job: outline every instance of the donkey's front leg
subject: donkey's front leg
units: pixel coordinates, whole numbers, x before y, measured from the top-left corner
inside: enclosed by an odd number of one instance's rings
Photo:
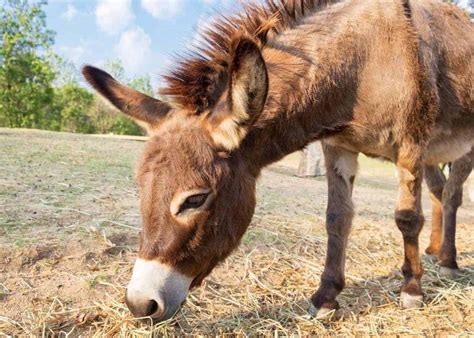
[[[352,192],[353,184],[357,169],[357,153],[349,152],[340,148],[327,145],[323,143],[323,147],[327,170],[328,194],[328,201],[326,221],[326,225],[328,236],[327,250],[325,267],[321,277],[321,282],[318,290],[311,298],[312,305],[310,311],[311,314],[320,317],[332,310],[338,308],[338,304],[336,300],[337,295],[342,291],[345,281],[344,271],[345,265],[345,251],[353,217]]]
[[[423,164],[422,157],[416,154],[421,154],[422,150],[414,147],[400,152],[396,165],[398,170],[399,178],[399,198],[398,205],[395,212],[395,218],[397,226],[402,234],[404,245],[404,263],[402,269],[405,280],[401,290],[401,306],[404,308],[412,308],[422,306],[423,296],[420,282],[423,272],[422,266],[419,253],[419,243],[418,238],[424,222],[421,206],[421,186],[423,175]]]

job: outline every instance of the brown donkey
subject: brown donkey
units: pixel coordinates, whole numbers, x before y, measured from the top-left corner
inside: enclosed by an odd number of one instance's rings
[[[425,176],[427,184],[431,193],[432,205],[432,228],[429,247],[425,250],[427,254],[437,256],[441,267],[439,272],[450,277],[456,277],[458,270],[456,259],[455,235],[456,231],[456,215],[458,207],[462,204],[462,199],[463,185],[471,173],[474,166],[474,147],[470,152],[452,163],[450,173],[447,180],[442,170],[437,165],[425,166]]]
[[[101,70],[87,66],[82,71],[92,86],[120,110],[144,124],[151,135],[137,168],[143,228],[138,256],[127,292],[127,303],[134,316],[150,316],[161,321],[170,317],[185,299],[189,289],[199,284],[238,244],[249,224],[255,208],[255,183],[263,167],[317,139],[324,139],[328,164],[329,197],[327,215],[328,246],[326,263],[319,289],[310,299],[315,310],[326,311],[337,307],[336,297],[344,287],[345,250],[353,213],[351,197],[359,152],[393,161],[399,170],[399,200],[394,217],[403,237],[405,257],[403,268],[402,306],[409,307],[418,306],[422,300],[421,277],[423,272],[419,255],[418,238],[423,222],[420,199],[424,165],[453,161],[467,153],[474,143],[474,109],[473,74],[474,30],[467,16],[453,6],[430,1],[385,0],[375,1],[270,0],[265,4],[248,4],[243,14],[222,18],[203,34],[205,43],[193,54],[179,63],[166,78],[167,86],[161,92],[171,102],[162,102],[123,86]]]

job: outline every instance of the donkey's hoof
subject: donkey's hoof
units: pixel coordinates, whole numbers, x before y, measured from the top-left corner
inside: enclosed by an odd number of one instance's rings
[[[459,277],[460,277],[461,273],[459,269],[455,269],[441,266],[439,270],[440,275],[449,279],[455,279]]]
[[[308,312],[311,317],[319,320],[330,319],[334,316],[337,310],[336,308],[331,308],[323,307],[319,308],[315,307],[311,302],[309,307]]]
[[[423,306],[423,296],[421,295],[409,295],[411,294],[405,292],[401,292],[400,300],[401,306],[403,309],[407,309],[420,308]]]

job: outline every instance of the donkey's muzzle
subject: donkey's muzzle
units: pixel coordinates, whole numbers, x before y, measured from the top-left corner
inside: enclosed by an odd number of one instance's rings
[[[137,259],[134,266],[131,280],[127,289],[126,298],[126,304],[135,317],[151,317],[158,321],[168,320],[179,308],[186,298],[192,279],[173,269],[156,261]]]

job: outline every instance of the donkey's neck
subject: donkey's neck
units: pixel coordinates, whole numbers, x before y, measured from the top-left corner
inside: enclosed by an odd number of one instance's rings
[[[354,31],[348,13],[357,9],[350,6],[341,4],[305,19],[303,23],[277,37],[266,46],[263,53],[267,66],[270,87],[266,105],[264,111],[247,136],[241,149],[256,175],[265,166],[279,160],[288,154],[302,148],[310,142],[338,132],[352,120],[352,112],[356,99],[356,87],[361,53],[359,49],[359,37]],[[343,10],[346,15],[340,15]]]

